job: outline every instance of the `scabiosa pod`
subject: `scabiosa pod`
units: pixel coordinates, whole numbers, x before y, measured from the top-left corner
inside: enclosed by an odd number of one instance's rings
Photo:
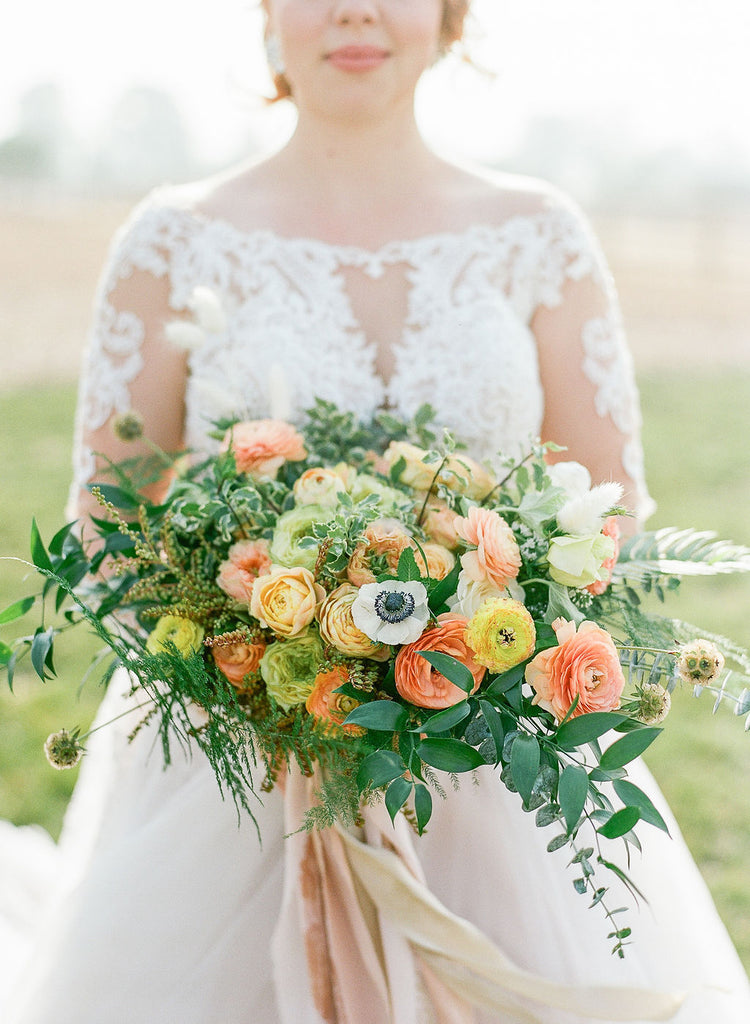
[[[704,686],[708,685],[716,680],[723,669],[725,663],[724,654],[711,642],[700,637],[681,647],[676,665],[677,672],[680,678],[687,682],[695,685]]]
[[[44,746],[45,754],[50,765],[57,770],[65,770],[75,767],[80,761],[84,752],[84,748],[80,743],[77,731],[71,733],[64,729],[48,736]]]

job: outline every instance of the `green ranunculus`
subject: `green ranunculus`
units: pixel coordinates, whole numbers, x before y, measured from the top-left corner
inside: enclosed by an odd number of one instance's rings
[[[183,657],[187,657],[192,653],[198,653],[202,648],[204,633],[203,627],[189,619],[173,615],[164,615],[158,621],[146,641],[146,649],[153,655],[169,649],[167,644],[173,644]]]
[[[294,638],[269,645],[260,663],[260,672],[269,694],[286,712],[292,707],[305,701],[311,692],[321,664],[326,659],[322,642],[317,632],[312,628]]]
[[[588,536],[566,536],[556,537],[551,540],[547,558],[551,578],[564,586],[576,588],[584,588],[600,579],[600,573],[604,562],[613,556],[616,542],[610,537],[600,533]]]
[[[300,566],[310,570],[314,569],[318,553],[318,546],[306,547],[299,546],[302,538],[312,535],[312,528],[315,523],[330,521],[332,510],[319,505],[306,505],[296,507],[282,514],[276,524],[270,546],[270,554],[272,562],[289,568]]]

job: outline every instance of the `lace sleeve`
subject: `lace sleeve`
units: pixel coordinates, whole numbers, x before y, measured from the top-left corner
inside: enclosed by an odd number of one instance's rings
[[[625,484],[628,503],[643,520],[655,507],[646,489],[641,440],[641,412],[632,359],[626,340],[614,284],[596,238],[582,215],[569,205],[558,205],[544,221],[539,258],[532,326],[537,338],[545,397],[544,438],[568,446],[567,458],[574,458],[586,464],[598,479],[619,479]]]
[[[124,446],[113,434],[110,422],[115,415],[134,410],[143,418],[145,435],[163,447],[174,448],[180,445],[182,426],[182,395],[184,387],[184,357],[165,342],[163,328],[175,305],[170,292],[170,211],[159,204],[156,193],[138,207],[114,238],[95,299],[93,320],[80,379],[73,459],[73,479],[68,506],[70,516],[80,511],[79,495],[98,468],[97,452],[115,461],[135,454],[137,448]]]

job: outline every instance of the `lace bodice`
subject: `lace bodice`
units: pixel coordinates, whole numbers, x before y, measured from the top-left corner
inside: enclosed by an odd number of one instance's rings
[[[513,216],[496,226],[481,225],[387,245],[375,251],[301,238],[287,238],[267,230],[244,232],[226,222],[195,213],[179,190],[161,189],[140,205],[116,238],[100,289],[79,407],[76,478],[79,484],[90,477],[95,465],[86,438],[103,426],[111,415],[131,408],[131,389],[144,367],[145,320],[137,309],[122,308],[112,299],[120,282],[141,271],[167,287],[168,303],[160,322],[188,313],[194,288],[205,285],[221,296],[227,324],[190,353],[185,406],[185,441],[191,447],[204,448],[210,422],[224,416],[258,417],[272,414],[273,384],[282,375],[293,419],[320,397],[367,417],[384,404],[407,418],[426,400],[436,409],[437,419],[455,431],[479,457],[518,452],[540,433],[544,404],[533,319],[537,310],[562,308],[566,282],[591,279],[602,299],[580,332],[582,371],[595,386],[597,414],[611,419],[622,436],[624,470],[641,486],[643,480],[637,396],[612,284],[595,240],[581,216],[568,205],[547,199],[536,213]],[[376,370],[376,347],[356,318],[346,281],[353,271],[374,283],[396,267],[406,280],[407,302],[400,339],[393,347],[393,372],[386,382]]]

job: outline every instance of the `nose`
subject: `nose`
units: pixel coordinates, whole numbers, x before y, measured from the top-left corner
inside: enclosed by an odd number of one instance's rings
[[[377,8],[375,0],[337,0],[334,13],[336,21],[340,24],[371,24],[377,19]]]

